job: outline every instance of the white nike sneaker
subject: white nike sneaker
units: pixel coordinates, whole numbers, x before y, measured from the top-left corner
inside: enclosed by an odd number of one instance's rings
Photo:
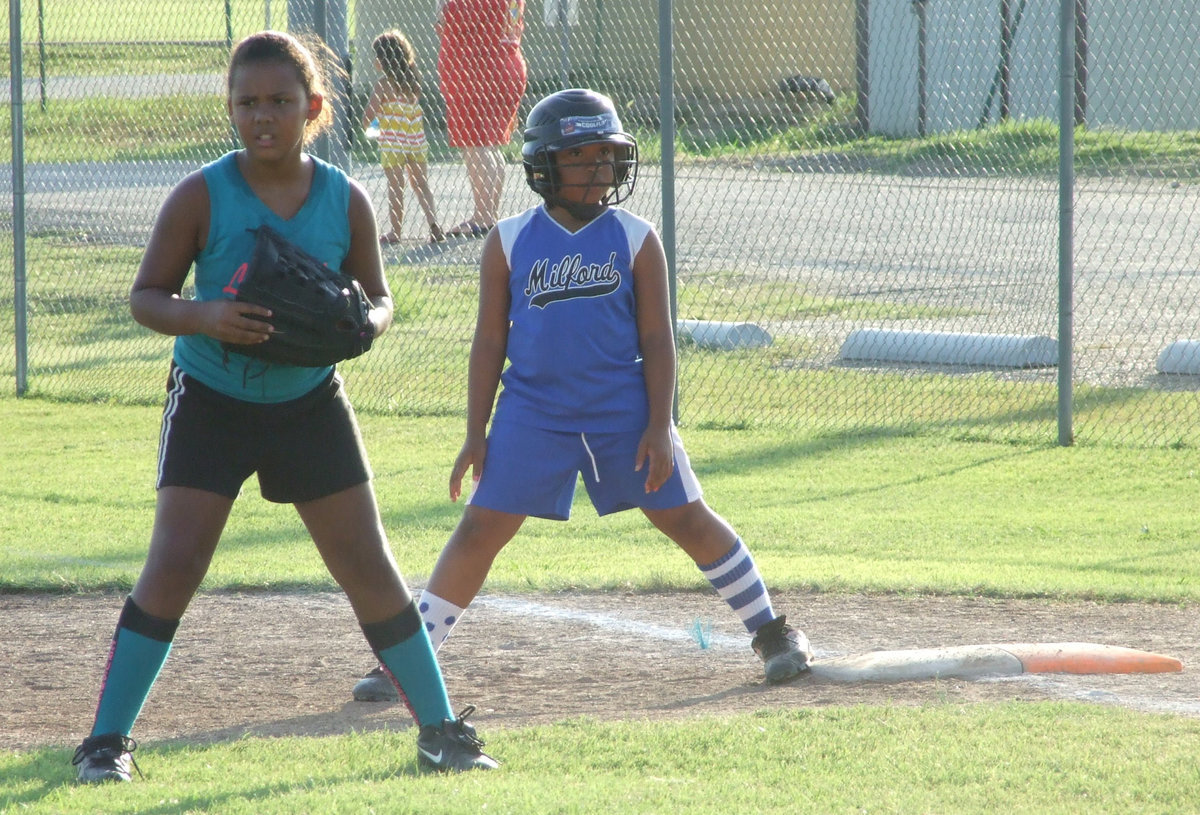
[[[116,732],[87,737],[77,748],[72,759],[72,764],[78,767],[77,779],[81,783],[94,783],[110,781],[125,782],[131,781],[131,768],[142,774],[131,754],[137,749],[136,740]]]

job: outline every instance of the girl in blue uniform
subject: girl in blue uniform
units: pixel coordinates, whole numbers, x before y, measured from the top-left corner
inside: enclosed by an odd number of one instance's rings
[[[638,151],[634,138],[623,131],[611,100],[591,90],[575,89],[549,95],[531,110],[524,133],[523,158],[529,184],[545,203],[501,222],[487,238],[482,253],[478,319],[469,361],[467,436],[450,474],[450,498],[457,501],[468,468],[477,482],[460,521],[441,554],[419,604],[436,649],[482,586],[496,556],[518,531],[527,516],[567,520],[579,474],[599,515],[636,508],[688,554],[745,625],[770,682],[786,681],[805,670],[811,655],[807,639],[775,612],[751,553],[728,523],[707,506],[672,420],[676,360],[665,257],[660,239],[650,223],[617,206],[635,187]],[[379,683],[376,670],[356,686],[357,698],[369,698]]]
[[[377,336],[390,326],[394,307],[382,269],[374,210],[363,188],[340,170],[304,152],[305,145],[331,122],[320,69],[311,47],[284,33],[265,32],[245,38],[233,51],[228,74],[227,112],[244,146],[184,178],[170,193],[159,213],[130,294],[131,311],[138,323],[176,338],[160,437],[156,512],[147,561],[118,619],[91,733],[73,757],[81,781],[129,780],[135,743],[129,734],[168,654],[179,621],[203,579],[244,480],[256,472],[264,499],[293,504],[334,578],[345,591],[370,646],[404,697],[419,725],[418,761],[438,771],[496,767],[469,725],[453,715],[431,643],[386,540],[371,483],[371,473],[354,414],[335,369],[269,364],[223,349],[221,343],[249,344],[266,341],[272,332],[269,310],[233,299],[235,277],[251,255],[255,229],[265,223],[327,264],[356,276],[372,303],[370,318]],[[181,297],[185,279],[194,267],[195,298]]]

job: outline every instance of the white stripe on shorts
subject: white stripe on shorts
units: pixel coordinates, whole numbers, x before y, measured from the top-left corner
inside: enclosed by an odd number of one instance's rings
[[[598,484],[600,481],[600,477],[594,456],[588,444],[585,433],[580,433],[580,436],[582,443],[591,463],[595,480]]]
[[[670,431],[672,442],[674,460],[678,469],[688,502],[693,502],[702,497],[703,493],[698,479],[692,469],[681,439],[676,427],[672,424]]]
[[[170,429],[175,411],[178,409],[178,404],[186,389],[183,379],[184,375],[183,371],[177,367],[173,367],[171,373],[160,433],[158,467],[155,486],[157,490],[161,485],[164,465],[166,457],[166,448],[170,434]]]

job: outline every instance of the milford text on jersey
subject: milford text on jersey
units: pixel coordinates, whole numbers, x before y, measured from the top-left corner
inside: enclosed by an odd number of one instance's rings
[[[543,308],[553,302],[577,298],[600,297],[616,291],[621,284],[621,273],[616,267],[616,253],[611,253],[607,264],[583,264],[581,255],[577,254],[563,258],[551,267],[549,259],[538,260],[531,269],[524,294],[530,297],[530,307]]]

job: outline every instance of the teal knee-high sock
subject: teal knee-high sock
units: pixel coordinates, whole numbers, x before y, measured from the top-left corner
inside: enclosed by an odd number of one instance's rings
[[[361,624],[364,635],[379,661],[396,686],[417,723],[422,726],[429,724],[438,725],[453,716],[443,677],[430,640],[414,602],[410,604],[394,617],[377,623]]]
[[[129,734],[169,653],[180,620],[168,620],[152,616],[141,610],[129,596],[125,603],[114,634],[91,735],[111,733]]]

